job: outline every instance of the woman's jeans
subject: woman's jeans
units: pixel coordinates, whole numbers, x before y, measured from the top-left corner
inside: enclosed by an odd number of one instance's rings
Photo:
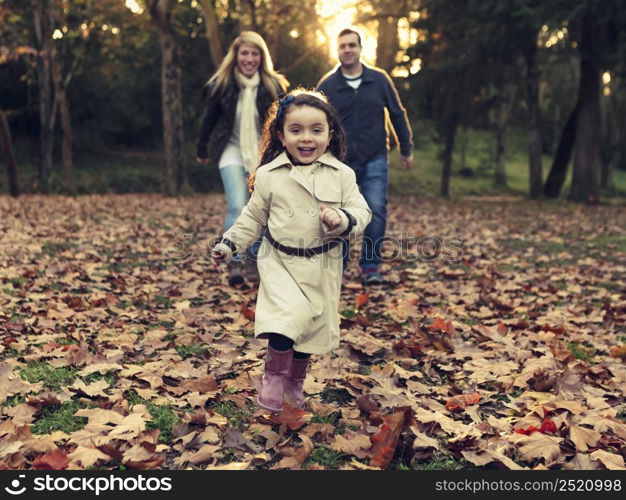
[[[373,269],[377,270],[382,260],[382,245],[385,235],[387,219],[388,184],[388,154],[383,154],[372,159],[360,168],[356,169],[356,178],[358,186],[372,213],[372,218],[365,230],[363,235],[362,248],[359,264],[360,268],[366,271]],[[344,263],[346,269],[349,258],[349,244],[345,243],[343,249]]]
[[[227,210],[224,222],[224,231],[228,230],[234,224],[248,200],[248,190],[247,186],[248,174],[244,166],[240,165],[228,165],[219,169],[227,202]],[[260,245],[261,239],[260,239],[245,251],[251,258],[256,259]],[[243,260],[243,255],[238,255],[232,260]]]

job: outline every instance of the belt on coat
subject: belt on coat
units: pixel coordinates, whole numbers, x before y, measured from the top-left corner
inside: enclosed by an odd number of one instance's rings
[[[326,252],[339,245],[342,240],[338,239],[333,240],[328,243],[317,247],[303,248],[291,247],[283,245],[275,240],[267,229],[264,236],[274,248],[288,255],[302,257],[311,257]]]

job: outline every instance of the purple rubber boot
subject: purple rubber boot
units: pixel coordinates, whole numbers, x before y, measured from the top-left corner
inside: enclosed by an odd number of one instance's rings
[[[294,358],[291,366],[291,370],[285,380],[285,400],[300,410],[304,409],[304,400],[303,385],[309,364],[310,357],[303,359]]]
[[[264,408],[275,412],[279,412],[283,410],[283,402],[285,379],[290,372],[293,356],[293,349],[282,351],[278,351],[268,346],[265,367],[265,371],[260,384],[257,401],[258,405]]]

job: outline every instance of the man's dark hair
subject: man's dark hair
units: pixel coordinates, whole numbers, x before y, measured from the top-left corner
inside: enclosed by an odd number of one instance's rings
[[[345,28],[339,33],[338,38],[350,34],[354,34],[356,35],[358,40],[359,46],[362,46],[360,34],[356,31],[350,28]]]

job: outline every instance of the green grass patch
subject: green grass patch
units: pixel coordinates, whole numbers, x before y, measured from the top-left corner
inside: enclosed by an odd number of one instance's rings
[[[337,469],[345,460],[342,459],[346,456],[341,453],[326,447],[321,446],[315,448],[311,453],[303,465],[303,469],[308,469],[312,464],[316,463],[321,465],[327,469]]]
[[[480,323],[480,321],[474,318],[459,318],[459,320],[460,322],[470,326],[472,326],[476,325]]]
[[[326,387],[320,394],[321,398],[324,403],[337,403],[341,405],[352,401],[355,399],[347,390],[342,388],[338,388]]]
[[[63,286],[62,284],[57,282],[57,283],[43,285],[42,288],[43,291],[51,291],[49,290],[55,291],[59,291],[63,290]]]
[[[203,357],[208,348],[206,346],[192,345],[184,345],[178,346],[175,349],[178,354],[183,360],[193,356]]]
[[[622,288],[618,282],[600,282],[602,283],[597,283],[595,286],[603,288],[609,291],[618,291]]]
[[[0,351],[0,360],[1,360],[12,358],[17,357],[21,354],[19,352],[13,349],[9,348],[5,348],[1,353]]]
[[[521,269],[520,267],[512,264],[507,264],[497,263],[496,265],[496,269],[501,272],[514,273],[518,273]]]
[[[21,285],[27,282],[28,281],[26,278],[22,277],[18,277],[16,278],[11,278],[10,281],[14,288],[17,289],[21,288]]]
[[[512,127],[507,137],[505,156],[507,187],[494,187],[495,154],[496,146],[493,132],[471,128],[460,130],[456,141],[450,186],[451,199],[457,199],[469,195],[487,195],[510,194],[526,196],[529,189],[529,175],[526,133],[521,127]],[[131,148],[94,143],[82,145],[75,151],[74,178],[78,194],[93,193],[133,193],[160,192],[162,185],[162,172],[153,166],[162,160],[162,152],[156,147]],[[416,146],[413,152],[414,167],[407,171],[401,168],[397,149],[390,153],[390,168],[389,191],[392,196],[435,196],[439,193],[442,167],[440,157],[442,145],[434,142],[434,124],[426,120],[413,119],[412,124]],[[20,186],[23,192],[33,192],[37,183],[37,139],[18,136],[14,137],[14,147],[20,160]],[[193,161],[187,164],[189,183],[196,192],[222,191],[218,169],[207,169]],[[612,173],[614,188],[602,193],[603,199],[609,196],[623,196],[626,192],[626,174],[624,170],[615,169]],[[50,193],[65,193],[64,175],[61,169],[53,169],[50,178]],[[188,158],[192,158],[195,151],[195,143],[188,139],[183,146]],[[548,174],[552,159],[550,155],[543,155],[544,181]],[[572,175],[570,168],[561,193],[564,198],[568,194]],[[108,221],[107,215],[92,215],[91,219],[97,224]],[[0,176],[0,192],[8,192],[6,176]],[[144,222],[152,227],[162,227],[162,221],[148,220]]]
[[[160,432],[158,440],[163,443],[169,443],[172,438],[172,426],[181,420],[172,407],[168,405],[157,405],[142,398],[135,390],[131,389],[124,392],[124,396],[131,407],[138,404],[142,404],[146,406],[152,418],[146,425],[146,429],[159,429]]]
[[[75,412],[87,406],[74,399],[68,401],[59,405],[43,407],[37,418],[36,422],[31,425],[31,431],[35,434],[48,434],[57,430],[69,433],[77,431],[83,428],[87,422],[87,418],[73,416]]]
[[[164,295],[158,294],[154,299],[157,305],[157,307],[162,307],[166,309],[170,309],[172,306],[172,299]]]
[[[435,456],[428,460],[420,460],[412,462],[410,468],[412,470],[432,471],[437,470],[454,470],[471,469],[475,468],[471,463],[463,459],[458,459],[452,456]]]
[[[48,362],[39,362],[31,363],[25,368],[20,371],[21,378],[31,383],[43,382],[47,388],[59,391],[61,387],[71,384],[75,380],[80,369],[74,366],[54,368],[47,363]]]
[[[118,379],[117,371],[111,370],[103,374],[98,372],[94,372],[88,375],[80,378],[87,384],[90,384],[100,380],[104,380],[111,386],[115,385]]]
[[[79,341],[73,338],[69,337],[65,337],[54,341],[57,343],[61,345],[80,345]]]
[[[339,419],[341,418],[341,414],[337,411],[326,416],[315,415],[311,418],[310,423],[330,424],[336,427]]]
[[[368,365],[360,364],[358,368],[357,373],[368,376],[371,375],[372,368],[371,365]]]
[[[147,406],[152,418],[146,425],[147,429],[159,429],[160,432],[158,440],[168,444],[172,438],[172,426],[180,420],[178,416],[170,405],[158,406],[148,402]]]
[[[45,241],[42,246],[42,254],[50,256],[54,256],[65,251],[78,248],[78,244],[73,242],[67,241]]]
[[[148,403],[149,402],[140,396],[138,394],[134,389],[130,389],[124,392],[124,396],[126,400],[131,407],[138,404],[142,404],[147,405]]]
[[[587,241],[587,245],[588,247],[592,246],[600,250],[609,252],[614,251],[622,252],[626,252],[626,236],[621,236],[601,235]]]
[[[254,406],[248,405],[245,410],[240,408],[231,401],[223,400],[225,401],[215,401],[208,404],[209,409],[225,417],[233,428],[243,431],[248,427],[249,421],[255,410]]]
[[[166,330],[171,331],[174,327],[176,323],[175,321],[160,321],[158,324],[158,326],[164,327]]]
[[[9,396],[5,399],[1,406],[4,407],[13,407],[18,405],[24,402],[26,398],[23,394],[14,394],[16,395]]]
[[[567,344],[567,348],[574,357],[578,359],[583,361],[590,362],[596,353],[594,348],[587,349],[580,344],[576,342],[570,342]]]

